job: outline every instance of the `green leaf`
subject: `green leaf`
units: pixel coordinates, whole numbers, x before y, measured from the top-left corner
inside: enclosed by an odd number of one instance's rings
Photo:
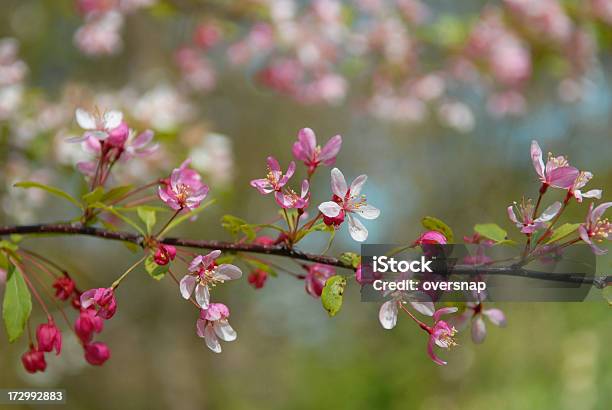
[[[126,185],[117,187],[111,189],[107,192],[100,198],[100,202],[107,203],[118,199],[122,197],[133,189],[133,185]]]
[[[256,233],[253,225],[249,224],[244,220],[240,218],[236,217],[232,215],[224,215],[221,219],[221,223],[222,227],[228,231],[233,235],[236,235],[242,232],[246,236],[249,241],[254,240],[256,236]]]
[[[353,268],[357,268],[357,266],[361,263],[361,259],[360,255],[357,254],[352,252],[345,252],[341,254],[340,253],[339,259],[340,261],[353,267]]]
[[[344,290],[347,284],[346,279],[338,275],[336,275],[329,278],[326,282],[321,295],[321,300],[323,307],[328,313],[331,318],[338,313],[342,306]]]
[[[137,208],[137,213],[140,219],[145,223],[147,232],[149,234],[151,233],[154,226],[155,226],[156,220],[156,215],[155,211],[147,209],[140,207]]]
[[[161,266],[156,263],[155,262],[152,255],[149,255],[145,260],[144,265],[147,272],[151,277],[157,280],[161,280],[165,275],[168,271],[168,265]]]
[[[454,243],[454,235],[452,229],[445,223],[439,219],[431,216],[425,216],[421,222],[424,228],[430,230],[436,231],[442,233],[446,238],[449,243]]]
[[[66,192],[60,189],[42,184],[37,182],[31,181],[25,181],[14,184],[14,187],[22,188],[26,189],[33,188],[44,190],[52,194],[62,198],[70,202],[76,206],[82,209],[80,202],[75,198]]]
[[[108,206],[99,202],[94,203],[90,206],[94,208],[99,208],[111,213],[116,216],[123,221],[131,226],[136,230],[142,235],[145,235],[145,233],[140,226],[129,218],[123,215],[117,210],[113,206]]]
[[[183,214],[172,221],[166,228],[162,234],[166,234],[177,226],[197,215],[203,211],[208,207],[216,202],[214,199],[212,199],[198,208],[190,212]]]
[[[494,223],[489,223],[487,224],[478,224],[474,226],[474,231],[484,237],[492,240],[499,243],[507,241],[507,232],[500,227]]]
[[[576,231],[581,224],[579,223],[566,223],[555,229],[547,243],[551,243],[562,239]]]
[[[9,263],[3,303],[3,317],[9,342],[14,342],[20,337],[24,330],[31,312],[32,307],[31,296],[25,281],[20,271],[17,270],[14,265]]]
[[[85,204],[90,205],[99,201],[100,201],[104,194],[104,188],[99,186],[94,190],[90,192],[89,192],[82,196],[82,199]]]

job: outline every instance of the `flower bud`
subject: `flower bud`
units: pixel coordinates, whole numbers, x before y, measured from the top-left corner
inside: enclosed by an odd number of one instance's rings
[[[85,352],[85,357],[86,361],[92,365],[100,366],[105,363],[110,357],[110,350],[107,345],[101,342],[93,342],[95,343],[88,344],[84,346]]]
[[[94,333],[100,333],[103,328],[103,319],[97,315],[95,309],[82,309],[79,316],[75,322],[75,332],[80,339],[84,343],[89,343],[92,339]]]
[[[56,290],[55,295],[58,299],[65,301],[71,296],[75,288],[75,283],[70,277],[66,276],[62,276],[57,278],[53,284],[53,288]]]
[[[256,269],[249,274],[248,279],[249,284],[251,284],[255,289],[259,289],[263,287],[268,277],[268,273],[261,269]]]
[[[35,349],[32,345],[29,351],[23,354],[21,358],[23,366],[27,372],[32,373],[39,371],[43,372],[46,368],[46,363],[44,353]]]
[[[156,264],[162,266],[167,265],[171,261],[175,259],[176,255],[176,248],[173,246],[160,244],[156,251],[154,255],[154,260]]]
[[[44,352],[50,352],[55,349],[57,356],[61,352],[62,342],[62,338],[61,333],[53,321],[51,321],[48,323],[39,325],[36,332],[36,339],[37,337],[39,351]]]

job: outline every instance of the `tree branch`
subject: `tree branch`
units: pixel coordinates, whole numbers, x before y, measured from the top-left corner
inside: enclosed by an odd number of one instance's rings
[[[197,240],[169,237],[158,241],[165,244],[183,247],[206,249],[216,249],[225,251],[255,253],[279,256],[311,262],[324,264],[346,269],[355,270],[351,265],[333,257],[302,252],[282,245],[270,246],[248,243],[239,243],[209,240]],[[111,231],[94,227],[89,227],[78,224],[40,224],[36,225],[7,226],[0,227],[0,237],[12,234],[47,234],[82,235],[132,243],[142,247],[146,238],[141,235],[129,232]],[[520,266],[498,267],[477,267],[465,265],[458,265],[453,268],[453,273],[460,273],[477,272],[484,275],[502,275],[561,282],[592,285],[598,288],[603,288],[612,284],[612,276],[592,277],[585,277],[579,274],[551,273],[524,269]]]

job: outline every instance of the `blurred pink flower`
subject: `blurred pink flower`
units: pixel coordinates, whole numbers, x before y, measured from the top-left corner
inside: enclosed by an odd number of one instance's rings
[[[337,226],[343,222],[345,214],[348,219],[349,227],[349,232],[352,238],[358,242],[362,242],[366,240],[369,232],[354,214],[356,214],[366,219],[376,219],[380,214],[380,210],[367,203],[365,195],[360,195],[363,186],[367,179],[367,175],[360,175],[352,182],[349,189],[342,173],[337,167],[331,170],[331,186],[333,194],[333,200],[325,202],[319,205],[319,209],[324,216],[324,222],[328,225],[333,225]]]
[[[332,166],[335,162],[342,145],[342,137],[339,135],[333,136],[322,149],[320,145],[317,145],[316,136],[313,130],[309,128],[303,128],[298,133],[298,140],[293,145],[292,151],[295,158],[304,162],[308,170],[309,175],[313,174],[319,165]]]
[[[612,225],[608,219],[609,218],[602,218],[605,211],[612,206],[612,202],[607,202],[601,204],[595,208],[593,203],[591,203],[586,218],[586,222],[578,227],[578,231],[581,239],[588,244],[596,255],[602,255],[608,252],[607,251],[598,247],[594,242],[602,242],[609,239],[610,234],[612,234]]]
[[[550,152],[545,166],[542,157],[542,151],[538,143],[534,140],[531,145],[531,156],[534,167],[544,187],[550,186],[558,188],[567,189],[571,187],[578,176],[579,172],[576,168],[569,166],[567,159],[563,156],[554,157]]]
[[[583,193],[581,190],[592,178],[593,174],[587,171],[581,171],[570,188],[568,193],[574,197],[580,204],[583,200],[583,198],[595,198],[600,199],[602,194],[602,189],[594,189]]]
[[[163,185],[158,187],[158,195],[160,199],[170,207],[175,210],[187,209],[192,210],[200,206],[201,202],[205,199],[210,188],[201,181],[201,176],[195,171],[189,168],[190,160],[185,160],[180,167],[173,170],[169,180]]]
[[[111,132],[122,125],[123,114],[119,111],[109,111],[101,113],[97,110],[92,113],[78,107],[75,114],[78,125],[83,129],[86,130],[81,137],[72,138],[67,141],[70,142],[81,142],[85,141],[90,137],[100,140],[104,140],[109,138]],[[121,129],[117,132],[123,132]]]
[[[109,359],[111,354],[110,350],[106,344],[101,342],[96,342],[89,344],[84,345],[85,357],[86,361],[92,365],[98,366],[102,365]]]
[[[530,234],[546,226],[545,222],[547,222],[554,218],[562,207],[561,203],[557,201],[544,210],[540,216],[534,219],[535,215],[533,215],[534,210],[534,206],[530,198],[527,201],[523,200],[521,204],[515,203],[507,208],[507,212],[510,220],[525,234]]]
[[[182,278],[180,282],[180,290],[181,294],[184,299],[189,299],[194,292],[196,301],[201,308],[207,309],[209,305],[210,297],[209,287],[223,283],[226,281],[238,279],[242,276],[242,271],[236,265],[226,264],[217,265],[215,260],[221,255],[221,251],[215,250],[205,255],[197,255],[191,262],[188,269],[189,273]]]
[[[499,309],[494,308],[490,309],[484,309],[482,303],[467,302],[465,311],[453,320],[450,321],[460,329],[463,329],[467,324],[471,322],[471,337],[474,343],[479,344],[483,342],[486,336],[486,326],[483,317],[485,317],[492,323],[497,326],[502,327],[506,327],[506,319],[504,313]]]
[[[305,280],[305,286],[306,292],[314,298],[319,298],[321,295],[324,286],[327,280],[331,277],[335,275],[335,270],[332,266],[316,263],[308,266],[308,271]]]
[[[124,23],[124,18],[122,14],[112,9],[111,11],[103,13],[92,13],[87,16],[85,24],[78,29],[74,35],[74,41],[76,46],[85,54],[91,56],[100,56],[116,54],[122,49],[123,44],[120,31]]]
[[[98,288],[85,291],[80,298],[81,306],[84,310],[92,306],[97,312],[98,316],[104,319],[109,319],[113,317],[117,308],[114,292],[112,288]]]
[[[236,340],[237,334],[228,321],[230,314],[229,308],[225,305],[221,303],[211,303],[208,307],[201,309],[199,318],[196,323],[196,332],[199,337],[204,338],[206,344],[209,349],[216,353],[221,353],[222,349],[219,339],[228,342]]]

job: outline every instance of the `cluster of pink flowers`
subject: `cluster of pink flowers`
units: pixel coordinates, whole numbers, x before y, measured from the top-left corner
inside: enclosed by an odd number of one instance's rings
[[[192,210],[200,206],[201,202],[205,199],[210,188],[202,182],[201,177],[197,172],[187,166],[192,162],[188,159],[182,163],[180,167],[173,170],[169,179],[163,181],[162,185],[158,189],[159,198],[171,208],[178,211],[183,210]]]

